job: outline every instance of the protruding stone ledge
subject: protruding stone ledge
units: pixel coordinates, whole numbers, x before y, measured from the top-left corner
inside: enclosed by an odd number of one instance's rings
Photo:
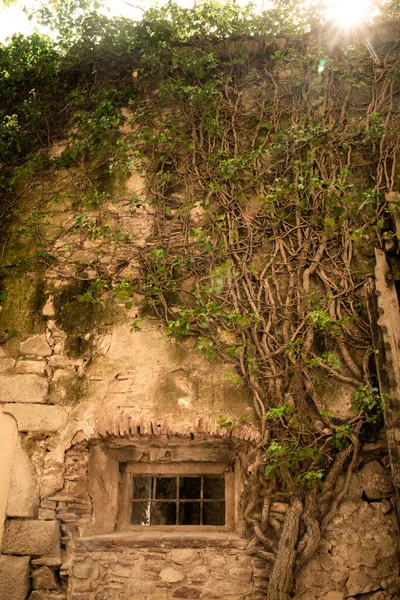
[[[225,532],[171,532],[156,531],[152,532],[127,532],[93,536],[75,539],[75,544],[76,548],[83,548],[90,552],[96,552],[102,549],[119,551],[122,547],[131,548],[150,547],[175,548],[206,548],[210,547],[239,549],[244,550],[247,546],[248,541],[235,533]]]
[[[67,414],[64,408],[55,405],[33,404],[19,404],[4,404],[3,407],[4,412],[10,414],[15,417],[18,426],[18,430],[23,432],[28,431],[57,431],[64,427],[67,418]]]
[[[48,392],[48,383],[46,378],[33,374],[18,374],[14,375],[0,375],[0,402],[9,403],[44,403]]]

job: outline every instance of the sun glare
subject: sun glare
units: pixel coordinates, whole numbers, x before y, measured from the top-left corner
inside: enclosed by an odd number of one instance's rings
[[[351,28],[356,27],[361,24],[369,14],[371,10],[371,0],[330,0],[327,15],[329,19],[339,26],[345,28]]]
[[[328,19],[339,27],[347,29],[361,25],[366,18],[375,15],[377,11],[373,7],[376,0],[326,0]],[[34,6],[37,0],[15,0],[8,8],[0,1],[0,44],[5,42],[6,38],[17,32],[28,35],[37,29],[43,32],[43,27],[38,27],[34,20],[30,21],[22,9],[23,5]],[[136,20],[141,20],[143,11],[156,4],[159,6],[165,4],[168,0],[135,0],[135,2],[126,0],[106,0],[106,14],[111,17],[118,16],[124,16]],[[270,9],[274,3],[270,0],[252,0],[258,11]],[[174,0],[183,7],[192,7],[197,0]],[[235,0],[239,6],[245,6],[250,0]],[[313,0],[300,0],[305,5]]]

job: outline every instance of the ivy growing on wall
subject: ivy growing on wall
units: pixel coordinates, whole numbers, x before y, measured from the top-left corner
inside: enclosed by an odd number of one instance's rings
[[[144,308],[164,322],[167,333],[180,341],[190,340],[210,360],[220,359],[233,365],[226,377],[250,390],[261,435],[248,488],[245,517],[253,537],[248,551],[273,563],[268,599],[288,600],[296,567],[311,557],[346,491],[362,440],[382,426],[382,398],[377,386],[365,298],[365,283],[373,270],[373,247],[383,247],[394,238],[392,215],[397,202],[387,203],[385,193],[398,189],[399,86],[397,46],[377,28],[373,52],[362,36],[352,44],[339,35],[332,43],[332,30],[318,23],[315,10],[294,13],[292,3],[279,2],[274,10],[258,15],[249,8],[206,2],[189,11],[172,4],[146,13],[140,23],[83,13],[73,29],[69,15],[47,9],[40,15],[46,23],[59,27],[62,37],[54,42],[37,34],[28,38],[17,36],[0,49],[0,184],[3,243],[0,264],[4,272],[16,265],[7,252],[7,241],[24,233],[36,245],[28,260],[50,261],[41,231],[47,207],[32,213],[28,202],[42,179],[64,169],[75,169],[78,209],[74,226],[92,236],[114,236],[116,243],[128,243],[123,234],[91,221],[90,213],[112,199],[112,183],[135,169],[147,175],[148,198],[157,214],[153,246],[140,252],[141,274],[137,279],[114,278],[114,293],[129,306],[136,293],[142,295]],[[96,276],[79,296],[78,302],[100,302],[109,282]],[[269,518],[269,508],[275,497],[291,502],[282,531]],[[350,410],[339,415],[329,408],[340,385],[352,399]],[[66,145],[62,153],[52,158],[49,149],[60,140]],[[384,4],[392,19],[397,18],[396,3]],[[336,480],[345,471],[345,487],[337,493]],[[220,425],[233,426],[230,415],[220,415]],[[26,246],[18,260],[26,261]]]

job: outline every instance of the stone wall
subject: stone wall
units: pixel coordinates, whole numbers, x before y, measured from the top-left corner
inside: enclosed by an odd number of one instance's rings
[[[249,600],[256,597],[253,593],[253,577],[258,575],[252,559],[244,554],[246,541],[233,534],[194,534],[164,533],[154,534],[146,533],[133,535],[122,534],[76,540],[73,552],[73,567],[71,579],[71,600],[95,600],[101,598],[105,600],[124,600],[131,597],[137,600],[214,599],[235,600]]]

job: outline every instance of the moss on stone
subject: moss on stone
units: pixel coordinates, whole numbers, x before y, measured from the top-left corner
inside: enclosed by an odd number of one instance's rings
[[[7,341],[11,352],[13,351],[13,346],[19,343],[20,339],[25,335],[44,331],[45,320],[42,314],[42,310],[46,300],[44,279],[41,272],[31,273],[24,272],[19,269],[15,269],[11,274],[6,276],[2,281],[2,310],[0,314],[0,342]]]
[[[100,300],[98,292],[93,294],[92,298],[82,301],[82,297],[87,293],[90,286],[90,281],[78,280],[64,287],[54,298],[55,317],[57,324],[67,335],[65,350],[67,354],[73,358],[85,356],[90,356],[92,348],[92,337],[94,333],[111,325],[119,320],[121,312],[111,297],[103,295]]]

